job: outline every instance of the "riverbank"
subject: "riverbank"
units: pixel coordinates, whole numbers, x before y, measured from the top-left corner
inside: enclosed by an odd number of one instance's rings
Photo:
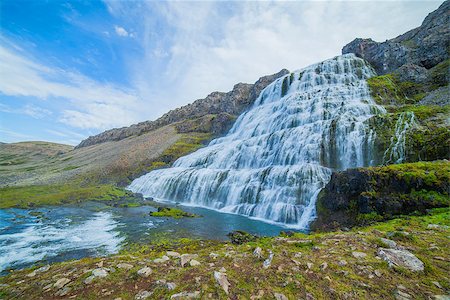
[[[12,272],[7,276],[0,278],[0,295],[6,299],[58,299],[62,297],[77,299],[187,299],[191,298],[220,299],[234,298],[257,299],[296,299],[300,297],[308,299],[406,299],[410,298],[435,299],[435,295],[445,295],[450,291],[448,240],[450,221],[449,209],[434,209],[429,215],[404,217],[362,228],[356,228],[348,232],[315,233],[310,235],[296,233],[291,236],[260,238],[253,242],[236,245],[226,242],[182,239],[178,240],[167,239],[155,244],[141,245],[106,258],[88,258]]]

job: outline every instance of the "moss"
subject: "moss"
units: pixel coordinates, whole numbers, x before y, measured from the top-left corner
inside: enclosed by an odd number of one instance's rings
[[[192,218],[196,217],[200,217],[199,216],[191,213],[186,212],[180,209],[176,208],[163,207],[159,207],[157,212],[149,212],[150,216],[157,217],[169,217],[177,219],[179,218],[186,217]]]

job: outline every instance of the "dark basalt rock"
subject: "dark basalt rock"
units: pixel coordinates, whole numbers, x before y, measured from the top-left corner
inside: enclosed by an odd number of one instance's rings
[[[374,221],[389,219],[396,215],[416,213],[425,213],[427,209],[450,206],[450,179],[448,171],[450,164],[446,161],[438,161],[436,162],[423,162],[391,166],[351,169],[345,171],[333,173],[330,181],[320,193],[317,202],[317,213],[318,217],[310,227],[314,230],[333,230],[339,228],[366,225]]]

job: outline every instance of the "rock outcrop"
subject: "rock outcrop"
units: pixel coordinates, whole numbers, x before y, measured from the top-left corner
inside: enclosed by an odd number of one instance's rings
[[[157,129],[166,125],[177,123],[176,128],[181,132],[188,132],[192,131],[192,126],[195,125],[200,128],[199,132],[210,132],[214,135],[219,135],[225,133],[231,126],[235,118],[249,107],[257,98],[262,90],[269,84],[281,76],[286,75],[289,71],[284,69],[277,73],[262,77],[253,84],[238,83],[234,86],[232,91],[226,93],[220,92],[213,92],[203,99],[199,99],[190,104],[170,111],[155,121],[147,121],[132,125],[127,127],[112,129],[86,139],[81,142],[76,148],[80,148],[109,141],[116,141],[124,139],[131,136],[136,136]],[[186,120],[189,124],[184,123]]]
[[[448,207],[449,203],[450,177],[449,173],[450,163],[446,161],[438,161],[434,162],[423,162],[376,167],[353,169],[333,173],[330,181],[320,193],[317,202],[317,213],[318,217],[311,226],[312,229],[323,230],[329,230],[346,227],[366,225],[374,221],[381,221],[402,214],[426,212],[427,209],[438,207]]]
[[[439,8],[427,16],[420,27],[411,30],[393,39],[380,43],[369,39],[357,38],[342,48],[342,54],[353,53],[371,63],[380,75],[390,73],[402,66],[406,64],[414,65],[428,69],[449,58],[448,50],[450,45],[450,27],[448,26],[450,19],[450,1],[445,1]]]

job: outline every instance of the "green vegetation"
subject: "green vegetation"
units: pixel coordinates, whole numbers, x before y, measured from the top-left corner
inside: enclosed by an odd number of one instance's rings
[[[149,212],[150,216],[157,217],[169,217],[177,219],[179,218],[188,217],[190,218],[199,217],[198,215],[186,212],[178,208],[164,207],[159,207],[157,211],[155,212]]]
[[[283,80],[282,85],[281,93],[281,97],[284,97],[286,94],[289,88],[289,77],[286,76]]]
[[[70,289],[65,297],[79,299],[96,299],[101,295],[110,298],[134,299],[141,290],[152,291],[152,299],[168,299],[176,293],[198,291],[203,299],[250,299],[254,296],[263,295],[260,299],[273,299],[275,293],[281,293],[289,299],[305,298],[326,299],[393,299],[396,291],[400,285],[403,292],[419,299],[442,295],[450,288],[448,280],[448,238],[450,222],[450,209],[444,208],[431,210],[428,215],[397,218],[387,222],[377,223],[367,227],[356,228],[348,232],[314,233],[310,234],[296,233],[288,237],[264,237],[240,244],[233,244],[228,242],[192,240],[188,239],[171,240],[170,236],[150,245],[131,245],[117,255],[104,258],[89,258],[53,264],[48,271],[32,276],[26,276],[39,267],[15,271],[0,279],[2,286],[2,297],[6,299],[29,298],[54,298],[59,288],[44,289],[47,284],[53,285],[59,278],[65,277],[71,280],[67,285]],[[407,249],[424,263],[424,271],[413,272],[401,267],[389,267],[385,261],[376,257],[379,247],[388,247],[380,238],[385,238],[395,241],[399,247]],[[165,255],[167,251],[176,251],[180,254],[186,253],[198,255],[194,258],[201,265],[181,267],[179,258],[172,257],[163,263],[153,261]],[[106,278],[97,278],[90,285],[83,282],[91,273],[85,271],[99,268],[100,263],[103,268],[116,270],[107,273]],[[214,272],[223,268],[230,284],[228,296],[214,278]],[[152,275],[146,278],[138,275],[138,271],[145,266],[152,268]],[[264,269],[263,262],[269,257],[269,250],[274,256],[270,265]],[[131,264],[131,269],[117,268],[119,263]],[[261,257],[252,254],[257,247],[261,247]],[[354,251],[365,254],[363,258],[353,256]],[[174,283],[174,289],[168,289],[166,283]]]
[[[129,196],[131,197],[131,193],[120,188],[110,185],[81,186],[76,184],[55,185],[16,186],[12,187],[6,187],[0,188],[0,208],[17,207],[25,208],[30,207],[46,205],[53,205],[75,203],[83,201],[92,200],[106,201],[111,200],[118,200],[122,197]]]

